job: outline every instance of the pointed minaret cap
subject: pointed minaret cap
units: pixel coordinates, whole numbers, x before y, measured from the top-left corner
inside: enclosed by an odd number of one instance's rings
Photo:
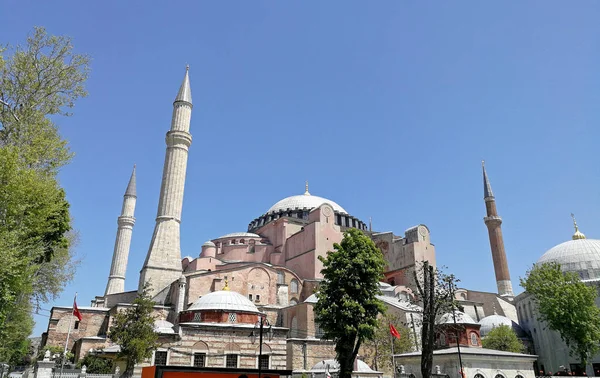
[[[309,185],[307,180],[305,183],[305,191],[304,195],[309,196],[310,196],[309,189]]]
[[[494,197],[489,179],[488,180],[487,174],[485,168],[485,163],[483,160],[482,162],[483,175],[484,189],[484,198],[493,197]]]
[[[137,197],[136,190],[136,165],[134,164],[133,170],[126,190],[125,195],[126,196],[128,196]]]
[[[183,82],[182,83],[176,98],[174,102],[186,102],[192,105],[192,96],[190,83],[189,76],[189,65],[186,66],[186,71]]]

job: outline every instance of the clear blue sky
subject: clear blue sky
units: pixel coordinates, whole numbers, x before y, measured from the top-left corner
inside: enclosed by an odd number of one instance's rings
[[[76,250],[82,261],[75,278],[54,305],[70,305],[76,290],[83,306],[105,289],[122,198],[133,163],[138,166],[138,203],[126,287],[134,290],[153,230],[165,149],[164,136],[169,127],[172,103],[188,63],[190,67],[194,106],[191,131],[194,139],[190,151],[182,228],[182,255],[198,256],[202,242],[229,232],[244,231],[248,223],[281,198],[302,192],[307,179],[313,194],[331,198],[365,221],[372,217],[375,230],[402,233],[411,226],[424,222],[430,227],[439,265],[446,265],[469,289],[495,291],[495,281],[484,216],[481,160],[485,158],[501,216],[513,284],[519,292],[518,280],[546,249],[569,239],[573,232],[569,213],[574,212],[587,237],[600,237],[600,175],[598,161],[600,126],[600,3],[591,1],[565,2],[349,2],[194,2],[51,2],[4,0],[0,17],[0,42],[20,43],[35,24],[45,26],[50,33],[73,36],[77,50],[93,56],[88,98],[77,103],[73,118],[60,120],[62,132],[77,156],[61,173],[81,242]],[[47,318],[37,317],[36,336],[47,327]]]

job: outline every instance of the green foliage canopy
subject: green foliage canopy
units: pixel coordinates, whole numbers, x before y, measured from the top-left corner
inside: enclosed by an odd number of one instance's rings
[[[153,352],[158,346],[158,336],[154,331],[154,325],[155,317],[153,314],[153,309],[154,303],[149,293],[149,287],[147,284],[143,291],[138,294],[131,307],[117,313],[112,326],[108,335],[111,341],[121,346],[119,357],[126,359],[126,368],[124,374],[125,377],[131,377],[135,364],[151,357]]]
[[[87,373],[92,374],[109,374],[113,373],[113,367],[114,369],[113,361],[110,359],[104,358],[95,353],[88,353],[85,357],[79,360],[77,364],[77,368],[82,368],[80,367],[86,366],[87,370],[86,369]]]
[[[384,315],[380,316],[377,322],[377,327],[373,338],[364,342],[363,346],[365,353],[365,358],[370,359],[372,367],[376,370],[391,371],[392,367],[392,341],[393,343],[393,353],[403,353],[412,351],[414,346],[414,341],[410,330],[405,324],[404,320],[397,314],[393,313],[388,310]],[[395,325],[394,326],[400,335],[400,339],[391,336],[389,324]]]
[[[31,314],[40,304],[56,298],[73,274],[76,263],[71,252],[76,236],[71,230],[69,204],[57,179],[58,169],[66,164],[71,157],[66,141],[60,136],[56,122],[60,119],[59,115],[66,116],[78,98],[85,96],[84,84],[87,77],[89,60],[87,56],[75,54],[70,39],[66,37],[49,36],[43,28],[36,28],[29,37],[25,46],[0,48],[0,361],[18,361],[26,351],[26,340],[33,326]]]
[[[384,261],[383,255],[370,238],[357,229],[350,229],[344,233],[344,237],[340,244],[335,243],[333,252],[329,251],[326,257],[319,256],[319,260],[323,263],[322,273],[324,278],[317,293],[318,302],[315,306],[316,319],[324,333],[324,338],[332,340],[336,343],[335,349],[337,359],[340,365],[340,378],[349,378],[352,372],[353,364],[362,343],[374,337],[378,325],[377,318],[379,314],[385,311],[384,305],[376,296],[380,294],[379,283],[383,277]]]
[[[536,264],[532,269],[528,271],[526,277],[521,279],[521,285],[532,297],[538,307],[536,312],[538,320],[547,324],[550,329],[557,331],[565,342],[571,349],[571,353],[579,358],[582,364],[586,365],[588,360],[600,350],[600,310],[596,305],[597,287],[582,283],[577,273],[571,272],[563,272],[559,264],[553,263]]]
[[[524,350],[524,346],[518,338],[512,328],[506,325],[501,325],[492,329],[482,340],[482,344],[484,348],[517,353],[522,353]]]

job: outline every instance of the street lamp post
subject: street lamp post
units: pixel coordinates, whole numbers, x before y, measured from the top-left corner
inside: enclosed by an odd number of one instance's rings
[[[254,328],[259,327],[259,347],[258,370],[258,378],[262,378],[262,365],[261,367],[262,355],[263,333],[264,326],[268,326],[269,328],[269,335],[270,337],[272,331],[271,326],[269,322],[266,318],[264,314],[260,314],[259,316],[259,320]]]

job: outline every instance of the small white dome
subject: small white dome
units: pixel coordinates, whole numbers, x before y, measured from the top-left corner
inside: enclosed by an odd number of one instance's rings
[[[485,337],[491,330],[502,325],[507,325],[505,326],[511,327],[517,336],[523,336],[524,332],[521,327],[510,319],[506,317],[496,314],[485,317],[478,323],[481,325],[480,329],[480,333],[481,337]]]
[[[216,246],[213,242],[209,240],[210,241],[206,241],[202,246],[203,247],[216,247]]]
[[[245,232],[238,232],[234,233],[230,233],[222,236],[216,239],[232,238],[234,237],[253,238],[261,238],[261,236],[257,234],[253,233]]]
[[[173,334],[175,333],[173,324],[165,320],[156,320],[154,323],[154,330],[156,333],[163,334]]]
[[[441,316],[439,323],[440,324],[454,324],[454,316],[456,317],[456,324],[478,324],[472,317],[465,313],[459,311],[455,311],[455,315],[451,313],[447,313]]]
[[[281,210],[294,209],[303,209],[305,208],[309,210],[320,207],[322,204],[327,203],[331,205],[335,211],[340,213],[347,214],[347,212],[339,205],[335,202],[325,198],[308,194],[298,195],[288,197],[281,200],[274,204],[266,213],[275,213]]]
[[[588,239],[580,239],[576,240],[571,240],[560,244],[547,251],[537,262],[539,264],[550,262],[555,262],[560,264],[562,270],[566,272],[573,272],[578,273],[581,279],[583,280],[600,278],[600,240]]]
[[[187,310],[193,311],[206,310],[239,312],[260,313],[256,306],[246,297],[236,292],[227,290],[218,291],[212,292],[203,296],[193,303]]]
[[[317,299],[316,293],[315,293],[311,295],[303,302],[306,303],[317,303],[318,301],[318,297]]]
[[[314,365],[311,369],[311,371],[324,371],[328,368],[330,372],[335,372],[339,370],[339,364],[337,360],[333,359],[324,360]],[[357,360],[357,372],[376,372],[370,368],[365,362],[361,360]]]

